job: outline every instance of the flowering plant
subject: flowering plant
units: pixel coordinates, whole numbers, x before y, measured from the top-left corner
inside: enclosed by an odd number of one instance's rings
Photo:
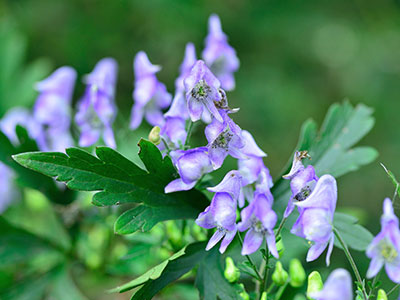
[[[0,189],[3,196],[0,201],[1,212],[13,204],[16,182],[25,187],[39,191],[59,207],[62,217],[88,191],[93,192],[92,204],[99,207],[112,207],[106,212],[114,223],[114,232],[119,235],[155,230],[160,223],[179,225],[178,237],[166,236],[174,251],[177,245],[183,246],[160,264],[140,276],[112,290],[120,293],[133,290],[132,299],[150,299],[169,284],[185,276],[193,277],[201,299],[280,299],[289,288],[297,293],[296,299],[354,299],[353,286],[359,300],[375,299],[379,272],[383,265],[391,281],[400,285],[400,236],[399,225],[392,204],[396,197],[384,200],[384,213],[381,220],[382,230],[375,238],[350,215],[336,212],[338,197],[337,178],[373,161],[378,153],[371,147],[353,147],[373,126],[372,110],[363,105],[353,106],[347,102],[331,106],[320,131],[314,121],[308,121],[303,125],[291,165],[274,181],[265,162],[266,154],[257,144],[253,135],[234,122],[238,109],[229,107],[227,92],[235,89],[234,73],[239,69],[239,60],[222,29],[218,16],[212,15],[209,20],[209,32],[201,59],[197,59],[193,43],[187,45],[173,97],[156,75],[162,68],[151,63],[145,52],[141,51],[134,58],[135,86],[133,92],[133,105],[129,127],[135,131],[145,119],[153,128],[147,138],[139,140],[141,166],[122,155],[112,126],[118,110],[115,102],[118,65],[113,58],[103,58],[84,79],[86,90],[78,102],[74,118],[71,99],[77,75],[73,67],[61,67],[35,86],[40,93],[32,112],[21,108],[10,110],[1,121]],[[89,265],[97,262],[86,261],[72,235],[51,243],[56,258],[43,273],[64,276],[62,270],[74,267],[70,260],[84,261]],[[323,253],[328,267],[335,245],[345,252],[357,282],[354,287],[349,272],[343,269],[334,270],[323,285],[318,272],[310,273],[306,292],[304,264],[319,259]],[[32,240],[32,249],[42,249],[41,240],[31,233],[17,227],[5,217],[0,217],[1,237],[6,239],[12,231]],[[363,279],[349,249],[366,252],[372,263],[366,275]],[[289,273],[284,270],[286,241],[296,237],[299,260],[294,258],[289,262]],[[213,178],[214,172],[222,167],[229,156],[237,160],[237,169],[228,171],[222,178]],[[193,132],[203,127],[205,144],[197,145],[193,142]],[[5,252],[11,253],[18,240],[5,245]],[[74,121],[80,137],[76,140],[70,124]],[[379,290],[377,299],[385,299],[385,291]],[[388,172],[393,181],[399,186],[392,173]],[[72,224],[78,226],[77,218],[73,218]],[[306,248],[302,243],[303,239],[309,242]],[[77,141],[78,145],[87,149],[73,147]]]

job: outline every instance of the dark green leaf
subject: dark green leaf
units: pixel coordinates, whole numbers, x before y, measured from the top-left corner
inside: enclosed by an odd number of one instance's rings
[[[205,250],[206,243],[202,242],[191,244],[184,249],[184,253],[180,251],[168,260],[157,266],[138,278],[122,286],[117,288],[113,291],[123,292],[142,285],[142,287],[136,291],[132,297],[133,300],[149,300],[161,290],[170,283],[171,283],[178,279],[195,267],[205,257],[207,252]]]
[[[128,203],[142,203],[146,204],[127,212],[119,218],[115,228],[119,233],[131,233],[139,229],[148,230],[161,220],[195,218],[209,203],[206,197],[200,192],[196,190],[168,194],[164,194],[164,187],[178,176],[169,157],[163,159],[161,153],[155,145],[145,140],[141,140],[139,144],[141,149],[139,155],[148,171],[142,169],[116,151],[106,147],[97,147],[96,152],[96,157],[82,150],[75,148],[67,149],[65,153],[47,153],[37,152],[20,154],[13,157],[17,162],[26,167],[65,182],[70,189],[85,191],[97,191],[93,199],[93,204],[101,206]]]
[[[238,291],[235,287],[235,285],[228,282],[225,278],[223,274],[223,268],[220,254],[216,246],[213,249],[208,252],[205,258],[201,261],[197,272],[196,281],[196,285],[200,293],[201,299],[208,300],[229,300],[242,299],[239,295]]]
[[[13,155],[23,152],[33,151],[37,151],[38,149],[35,141],[30,138],[26,130],[20,126],[16,126],[16,133],[20,143],[20,145],[15,147],[0,130],[0,161],[2,162],[14,170],[17,176],[17,180],[20,185],[32,188],[40,191],[46,195],[51,201],[62,204],[70,203],[73,199],[72,191],[61,191],[56,185],[53,180],[44,176],[22,167],[15,162],[12,158]]]
[[[342,213],[336,212],[334,216],[334,226],[339,232],[341,236],[346,243],[349,248],[360,251],[365,251],[373,239],[373,235],[365,228],[357,223],[358,219],[352,216]],[[339,242],[335,238],[335,246],[342,248]]]

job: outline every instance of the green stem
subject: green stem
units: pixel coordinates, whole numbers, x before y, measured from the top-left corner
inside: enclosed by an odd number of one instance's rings
[[[263,293],[266,289],[267,284],[268,280],[269,272],[269,252],[267,244],[266,246],[266,256],[264,270],[264,274],[262,282],[260,288],[259,299],[261,300],[262,295]]]
[[[262,281],[262,278],[257,269],[257,268],[253,262],[249,255],[245,255],[245,256],[252,267],[257,276],[259,281]],[[243,241],[240,233],[238,233],[239,239],[241,246],[242,248],[243,246]]]
[[[399,286],[400,288],[400,284],[398,284],[394,286],[387,294],[387,296],[388,296],[394,292]]]
[[[284,285],[279,288],[275,296],[275,300],[279,300],[283,294],[288,284],[288,283],[287,281]]]
[[[368,300],[369,299],[367,295],[365,287],[357,267],[354,261],[346,244],[339,233],[336,228],[333,227],[333,231],[335,235],[339,241],[342,246],[344,252],[352,268],[357,280],[362,288],[362,292],[364,297],[364,299]]]
[[[190,120],[188,126],[187,132],[187,136],[185,142],[184,147],[185,149],[188,145],[189,147],[189,142],[192,134],[194,122]]]
[[[280,224],[276,233],[276,238],[280,235],[281,231],[282,230],[285,223],[287,219],[288,218],[283,218],[280,223]]]
[[[275,287],[275,283],[272,283],[268,288],[266,292],[268,293],[266,294],[270,294],[270,293],[273,289]]]
[[[372,286],[370,290],[368,295],[368,299],[370,299],[372,295],[375,288],[375,285],[380,276],[381,271],[379,271],[377,275],[374,278],[372,282]]]

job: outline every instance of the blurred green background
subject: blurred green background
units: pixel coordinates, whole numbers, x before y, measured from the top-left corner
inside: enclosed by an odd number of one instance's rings
[[[266,162],[274,177],[278,176],[295,147],[302,122],[311,117],[321,123],[330,104],[348,99],[354,104],[362,102],[375,109],[376,125],[370,134],[360,143],[374,146],[380,153],[378,160],[360,171],[343,176],[339,181],[339,206],[363,208],[369,214],[362,222],[375,234],[379,229],[379,218],[384,197],[393,195],[393,187],[378,162],[382,162],[400,177],[400,135],[399,131],[400,95],[400,1],[388,0],[287,1],[271,0],[255,1],[233,0],[228,1],[148,0],[144,1],[126,0],[99,1],[91,0],[3,0],[0,4],[0,17],[3,31],[15,31],[21,34],[20,43],[27,42],[26,64],[40,64],[44,75],[52,69],[64,65],[71,65],[82,75],[90,72],[99,59],[108,56],[116,58],[120,67],[116,102],[121,110],[117,126],[127,127],[132,103],[133,74],[132,63],[134,55],[140,50],[146,51],[151,61],[164,67],[158,76],[172,93],[186,42],[192,41],[200,55],[207,32],[207,19],[211,13],[217,13],[221,18],[223,29],[229,37],[229,42],[237,51],[242,66],[236,74],[237,88],[228,94],[231,107],[241,107],[240,112],[233,117],[241,127],[252,132],[258,143],[269,155]],[[13,103],[4,91],[0,107],[6,108]],[[76,89],[75,100],[83,93],[83,85],[79,83]],[[11,84],[18,85],[22,79],[16,75]],[[33,94],[24,96],[33,104]],[[140,133],[145,135],[149,128],[144,126]],[[400,208],[400,201],[394,206]]]

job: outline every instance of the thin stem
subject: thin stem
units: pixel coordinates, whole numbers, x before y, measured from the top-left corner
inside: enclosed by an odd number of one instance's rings
[[[356,265],[354,261],[346,244],[337,230],[333,226],[333,231],[335,235],[339,241],[343,248],[343,250],[352,268],[357,280],[361,286],[362,288],[362,292],[365,300],[366,299],[367,300],[368,298],[363,281],[362,280],[360,274]]]
[[[375,288],[375,285],[378,280],[380,276],[381,271],[379,271],[377,275],[374,278],[372,282],[372,286],[368,295],[368,298],[369,300],[372,295]]]
[[[268,293],[266,294],[269,294],[275,286],[275,283],[272,282],[272,283],[268,288],[266,292]]]
[[[189,144],[189,143],[193,129],[194,122],[190,120],[188,126],[187,132],[187,136],[185,141],[184,148],[186,148]]]
[[[161,138],[161,139],[166,149],[168,154],[172,151],[171,150],[168,145],[167,141],[162,137]]]
[[[288,283],[287,281],[284,285],[279,288],[275,296],[275,300],[279,300],[283,294],[288,284]]]
[[[282,230],[285,223],[287,219],[288,218],[283,218],[280,223],[280,224],[276,233],[276,237],[278,237],[281,232],[281,230]]]
[[[264,274],[263,279],[260,286],[259,299],[261,300],[262,295],[263,293],[266,289],[269,273],[269,252],[267,244],[266,246],[266,256],[264,268]]]
[[[252,260],[249,255],[245,255],[245,256],[252,267],[257,276],[260,281],[262,280],[262,278],[257,269],[257,268]],[[243,248],[243,241],[240,233],[238,233],[240,243]]]
[[[387,294],[387,296],[388,296],[394,292],[400,285],[400,284],[398,284],[394,286]]]

